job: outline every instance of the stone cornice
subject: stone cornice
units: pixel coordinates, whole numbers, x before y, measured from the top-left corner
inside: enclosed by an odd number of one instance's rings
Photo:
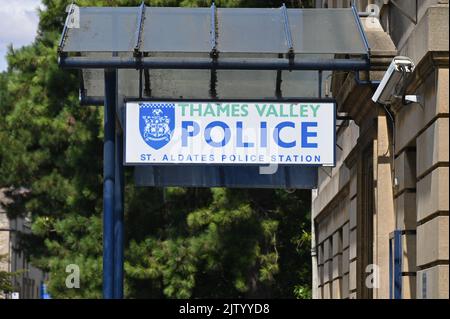
[[[416,67],[414,72],[412,76],[408,82],[407,91],[412,94],[436,68],[449,68],[449,51],[429,51],[420,62]]]
[[[424,82],[436,69],[443,68],[449,68],[449,51],[429,51],[420,62],[416,67],[411,77],[409,78],[406,90],[406,93],[412,95],[416,94],[418,89]],[[395,104],[391,105],[391,108],[394,113],[397,113],[402,106],[400,98]]]

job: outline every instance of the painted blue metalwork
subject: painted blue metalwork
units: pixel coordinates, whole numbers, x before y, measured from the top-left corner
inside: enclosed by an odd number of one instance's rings
[[[257,58],[251,59],[227,58],[219,59],[216,61],[206,58],[161,58],[157,57],[131,58],[114,57],[108,58],[72,57],[59,56],[58,62],[60,67],[72,69],[99,69],[110,68],[133,69],[207,69],[228,70],[327,70],[331,71],[336,70],[346,71],[367,70],[371,67],[369,60],[363,59],[357,59],[353,60],[345,59],[306,59],[290,61],[286,59],[270,58]]]
[[[389,243],[389,275],[390,299],[402,299],[402,241],[402,230],[395,230],[392,234]]]
[[[370,48],[369,43],[364,31],[363,27],[362,27],[358,12],[356,7],[353,2],[352,7],[352,9],[355,20],[355,22],[357,25],[358,30],[361,38],[364,44],[366,52],[370,55]]]
[[[115,187],[115,130],[117,94],[117,71],[108,69],[105,72],[105,90],[104,123],[104,152],[103,157],[104,161],[103,166],[103,246],[103,298],[110,299],[114,297],[113,293],[114,279],[114,224],[113,226],[115,201],[114,197]]]
[[[124,181],[123,158],[123,133],[116,133],[115,167],[115,180],[114,203],[114,291],[113,298],[118,299],[123,299],[123,282],[124,270],[123,266],[124,260]]]
[[[394,299],[401,299],[402,297],[402,276],[401,272],[402,268],[402,248],[401,235],[402,235],[401,231],[397,230],[394,234],[394,246],[395,250],[394,257]]]
[[[318,72],[318,98],[321,99],[322,97],[322,82],[323,72],[324,71],[320,70]]]
[[[217,39],[216,28],[216,7],[214,3],[212,3],[211,8],[211,26],[210,35],[211,49],[211,53],[216,52],[217,48],[217,44],[216,39]]]
[[[68,10],[68,14],[66,18],[65,23],[60,40],[58,46],[58,52],[62,52],[67,34],[68,26],[68,22],[72,13],[73,13],[75,4],[76,3],[72,2]]]
[[[139,14],[137,22],[137,25],[135,33],[135,40],[134,53],[135,57],[140,55],[140,50],[142,35],[142,30],[144,26],[145,13],[145,9],[146,7],[144,1],[143,1],[140,6],[139,10]]]
[[[290,27],[288,15],[286,6],[283,2],[283,4],[281,8],[283,16],[284,26],[285,33],[287,44],[289,50],[288,54],[292,54],[294,53],[294,49],[292,37]]]
[[[359,71],[355,71],[355,80],[358,85],[367,85],[378,86],[381,82],[382,81],[376,80],[361,80],[360,78]]]
[[[102,97],[89,97],[85,95],[81,95],[80,93],[79,102],[81,106],[103,106],[104,104],[104,98]]]
[[[48,292],[47,285],[43,282],[41,282],[40,287],[40,299],[52,299],[50,294]]]
[[[393,249],[392,244],[393,246],[392,239],[391,237],[389,240],[389,299],[393,299]]]

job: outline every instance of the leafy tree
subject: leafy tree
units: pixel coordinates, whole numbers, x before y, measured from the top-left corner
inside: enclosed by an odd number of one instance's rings
[[[0,270],[0,292],[7,293],[9,293],[13,291],[12,283],[11,280],[13,276],[14,278],[14,274],[10,272],[2,270]],[[1,262],[5,261],[7,256],[3,255],[0,255],[0,262]]]
[[[178,298],[189,297],[294,297],[294,283],[304,286],[308,286],[310,274],[309,251],[309,237],[300,235],[301,228],[306,229],[309,224],[306,207],[309,201],[309,192],[297,191],[291,194],[281,190],[243,190],[216,188],[205,190],[170,188],[166,190],[165,217],[172,222],[166,224],[155,233],[140,242],[131,240],[126,260],[126,270],[130,281],[156,282],[166,296]],[[185,201],[196,191],[202,193],[197,195],[205,198],[209,203],[205,205]],[[137,295],[139,290],[132,294]]]
[[[66,14],[65,9],[70,0],[42,0],[45,7],[41,12],[38,35],[33,44],[17,50],[10,48],[8,56],[8,71],[0,76],[0,185],[27,188],[29,193],[6,208],[10,216],[32,212],[32,236],[24,236],[22,242],[33,263],[50,273],[49,291],[53,297],[101,298],[102,245],[101,209],[102,205],[102,108],[80,107],[78,103],[78,77],[76,72],[59,69],[57,65],[57,45]],[[310,288],[309,221],[310,192],[276,190],[173,188],[136,188],[133,184],[132,171],[126,169],[126,250],[125,279],[126,297],[134,298],[231,297],[308,297]],[[65,267],[69,264],[76,264],[81,268],[81,289],[65,289]],[[282,1],[218,0],[217,6],[280,6]],[[77,5],[116,6],[139,5],[141,1],[121,0],[78,0]],[[153,0],[146,4],[172,6],[209,6],[211,1],[178,0]],[[305,1],[289,1],[288,6],[305,6]]]
[[[0,270],[0,292],[5,293],[10,293],[14,291],[14,287],[12,283],[12,279],[15,277],[20,275],[26,272],[26,270],[22,269],[23,270],[18,270],[14,272],[4,271],[6,270]],[[9,259],[7,255],[0,255],[0,262],[5,262]]]

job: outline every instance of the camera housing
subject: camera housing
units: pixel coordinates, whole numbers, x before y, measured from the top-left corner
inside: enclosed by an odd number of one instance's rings
[[[376,103],[380,103],[386,105],[390,104],[397,98],[403,98],[405,86],[405,81],[408,75],[409,75],[414,71],[415,67],[414,63],[409,57],[401,56],[396,56],[393,60],[389,66],[384,76],[374,94],[372,97],[372,101]]]

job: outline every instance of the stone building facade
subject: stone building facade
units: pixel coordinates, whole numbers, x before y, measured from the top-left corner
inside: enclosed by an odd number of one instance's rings
[[[330,85],[332,96],[336,99],[339,114],[343,116],[337,127],[336,167],[332,169],[319,169],[319,184],[312,196],[313,242],[313,298],[449,298],[449,55],[448,0],[415,0],[375,1],[355,1],[359,12],[372,11],[371,16],[360,15],[371,49],[372,65],[370,72],[361,72],[359,82],[353,73],[334,72]],[[406,84],[406,94],[418,94],[423,101],[404,106],[400,98],[387,108],[370,100],[377,86],[364,80],[380,80],[393,57],[398,55],[411,57],[417,67]],[[349,7],[351,0],[316,1],[316,7],[338,8]]]
[[[10,203],[11,199],[5,195],[4,189],[0,188],[0,256],[4,257],[0,262],[0,270],[18,274],[12,278],[12,285],[15,293],[5,293],[0,290],[0,299],[8,299],[12,298],[27,299],[36,299],[41,298],[41,294],[40,287],[43,282],[48,279],[47,274],[30,264],[29,260],[20,246],[20,233],[31,233],[31,224],[27,217],[20,217],[12,219],[8,217],[6,212],[2,207]]]

